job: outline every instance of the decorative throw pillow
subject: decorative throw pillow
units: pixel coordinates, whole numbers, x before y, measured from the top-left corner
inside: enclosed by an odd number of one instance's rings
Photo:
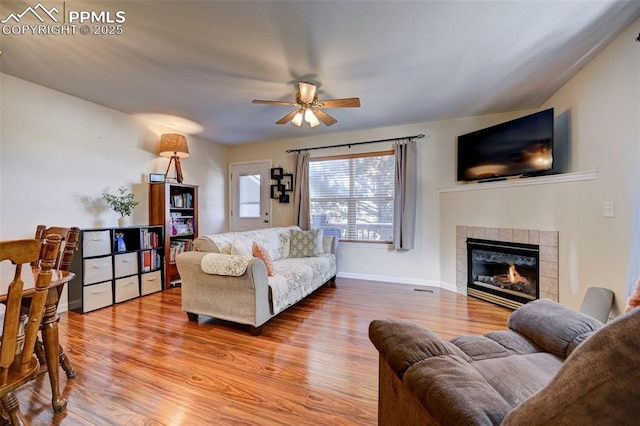
[[[265,263],[268,275],[273,277],[273,262],[268,250],[259,244],[254,242],[253,244],[252,251],[254,256],[260,259]]]
[[[640,306],[640,279],[639,279],[634,293],[628,298],[626,307],[625,312],[627,312],[635,308],[636,307]]]
[[[290,255],[290,251],[291,235],[287,230],[286,232],[282,232],[278,234],[279,245],[278,243],[279,257],[281,259],[288,258]]]
[[[291,230],[291,235],[290,252],[289,257],[295,258],[310,257],[316,256],[322,252],[322,238],[323,234],[322,229],[316,229],[318,230],[306,231]]]
[[[236,239],[232,242],[231,249],[231,254],[233,255],[248,256],[252,256],[252,251],[248,249],[246,245],[238,239]]]

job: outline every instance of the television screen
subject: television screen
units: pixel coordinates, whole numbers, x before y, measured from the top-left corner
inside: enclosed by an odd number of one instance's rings
[[[471,181],[500,178],[509,176],[528,175],[538,174],[551,169],[553,162],[554,110],[552,108],[487,128],[459,136],[457,150],[457,180],[462,181]]]

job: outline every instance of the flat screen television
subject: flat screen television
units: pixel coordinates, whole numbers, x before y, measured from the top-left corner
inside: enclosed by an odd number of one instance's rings
[[[457,140],[457,181],[476,181],[500,179],[512,176],[529,176],[541,174],[552,169],[553,165],[554,109],[550,108],[536,113],[480,130],[459,136]]]

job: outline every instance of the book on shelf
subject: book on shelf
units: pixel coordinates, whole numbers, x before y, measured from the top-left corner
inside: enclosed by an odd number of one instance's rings
[[[142,272],[148,272],[153,271],[160,268],[161,263],[161,259],[160,255],[157,250],[153,249],[149,250],[146,250],[141,253],[142,267]]]
[[[193,208],[193,195],[190,193],[183,193],[181,194],[176,194],[171,197],[171,208],[184,208],[189,209]]]
[[[191,251],[193,248],[193,240],[187,239],[173,239],[170,244],[170,262],[174,262],[177,255],[183,252],[187,251]]]
[[[157,232],[146,229],[142,229],[140,237],[140,243],[141,249],[148,249],[157,248],[159,243],[159,235]]]

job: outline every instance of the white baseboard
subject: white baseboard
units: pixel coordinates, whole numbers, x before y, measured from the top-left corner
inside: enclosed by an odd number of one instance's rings
[[[59,304],[57,309],[57,313],[61,313],[66,312],[69,310],[68,307],[68,303],[64,303],[66,304]]]
[[[424,286],[441,288],[448,291],[457,292],[456,286],[446,283],[440,281],[409,278],[390,276],[385,276],[369,274],[365,274],[345,272],[338,272],[337,277],[342,278],[358,279],[374,281],[396,283],[400,284]]]

